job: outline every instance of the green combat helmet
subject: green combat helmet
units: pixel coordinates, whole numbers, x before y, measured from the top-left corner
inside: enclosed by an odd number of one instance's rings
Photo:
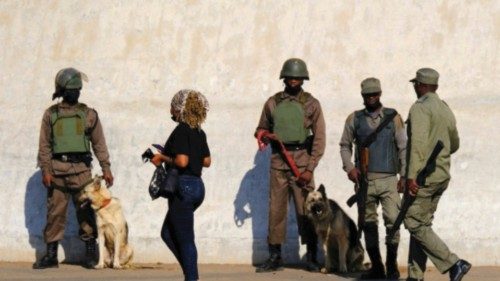
[[[306,64],[303,60],[296,58],[291,58],[287,60],[284,62],[280,75],[280,79],[287,78],[301,78],[307,80],[309,80],[309,75]]]
[[[57,74],[55,78],[55,84],[56,92],[57,92],[62,89],[81,89],[82,87],[82,79],[86,81],[88,81],[87,75],[83,73],[74,68],[65,68],[60,70]]]

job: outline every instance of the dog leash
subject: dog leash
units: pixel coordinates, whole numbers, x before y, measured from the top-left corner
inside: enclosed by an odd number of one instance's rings
[[[275,141],[280,147],[280,152],[283,158],[289,167],[296,178],[299,178],[300,174],[301,174],[294,160],[286,149],[282,141],[278,139],[277,139],[271,141]],[[266,130],[262,130],[257,133],[257,138],[258,146],[260,151],[264,150],[267,145],[266,143],[262,141],[262,138],[266,137],[266,135],[270,133]]]

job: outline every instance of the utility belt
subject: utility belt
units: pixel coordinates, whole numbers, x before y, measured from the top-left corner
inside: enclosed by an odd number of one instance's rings
[[[56,154],[52,154],[52,159],[55,159],[63,162],[72,163],[85,163],[86,167],[90,167],[92,159],[92,157],[91,153],[60,153]]]
[[[309,136],[305,141],[305,142],[300,144],[290,143],[284,143],[284,146],[287,151],[297,151],[307,149],[309,154],[311,152],[312,146],[313,136]],[[273,153],[279,153],[281,150],[280,145],[274,142],[271,142],[272,152]]]

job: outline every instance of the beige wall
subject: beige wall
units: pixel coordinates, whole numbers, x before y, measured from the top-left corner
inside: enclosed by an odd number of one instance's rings
[[[214,165],[203,174],[207,188],[206,200],[196,215],[196,230],[200,262],[243,263],[257,262],[266,258],[268,153],[259,153],[252,135],[265,99],[283,87],[278,77],[282,62],[289,57],[301,57],[307,62],[311,78],[304,86],[321,101],[327,122],[327,151],[317,170],[316,182],[326,184],[328,195],[343,204],[353,190],[342,171],[338,149],[338,142],[346,115],[362,106],[359,90],[360,80],[374,75],[382,80],[384,105],[395,107],[405,117],[415,97],[408,81],[419,67],[431,66],[441,73],[439,94],[447,101],[457,116],[462,146],[453,158],[451,186],[443,198],[435,218],[435,228],[454,252],[478,265],[500,265],[498,184],[500,180],[496,167],[500,160],[497,147],[500,141],[497,125],[500,116],[499,79],[500,5],[498,1],[26,1],[0,0],[0,141],[1,147],[0,178],[3,185],[0,201],[0,260],[32,260],[44,251],[41,235],[45,220],[45,193],[35,166],[40,122],[43,110],[51,104],[55,73],[62,67],[73,66],[87,73],[90,80],[84,87],[81,100],[98,109],[104,126],[111,154],[116,183],[112,190],[123,202],[138,262],[152,261],[173,262],[173,258],[159,238],[161,223],[167,208],[164,201],[150,201],[146,189],[153,167],[141,163],[139,156],[150,143],[163,142],[174,126],[168,113],[169,99],[180,88],[195,88],[206,94],[212,106],[205,126],[214,160]],[[83,246],[76,238],[76,222],[71,218],[63,248],[68,259],[78,259]],[[285,251],[289,261],[298,260],[298,245],[295,225],[291,224]],[[406,261],[408,237],[405,232],[402,241],[400,264]],[[354,219],[357,212],[342,205]]]

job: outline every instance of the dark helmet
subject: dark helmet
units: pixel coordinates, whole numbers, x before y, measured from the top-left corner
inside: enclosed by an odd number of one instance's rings
[[[284,62],[280,75],[280,79],[287,78],[301,78],[307,80],[309,80],[309,75],[306,64],[303,60],[296,58],[291,58],[287,60]]]
[[[82,87],[82,79],[86,81],[88,81],[88,80],[87,76],[83,73],[74,68],[65,68],[60,70],[57,74],[55,78],[55,84],[56,92],[61,89],[81,89]]]

